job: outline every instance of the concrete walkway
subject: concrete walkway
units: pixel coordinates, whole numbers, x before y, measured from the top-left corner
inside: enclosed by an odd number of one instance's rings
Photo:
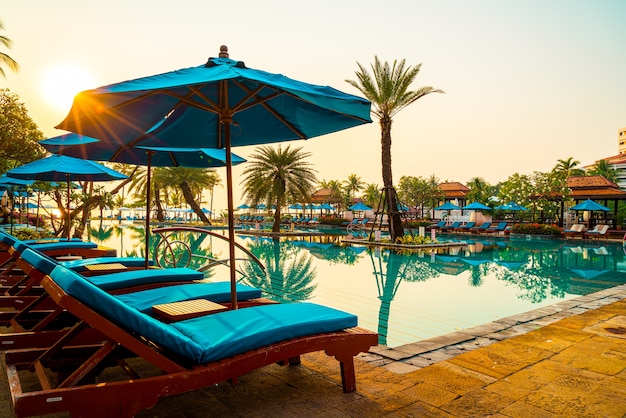
[[[359,417],[519,417],[626,417],[626,285],[617,287],[460,332],[395,348],[377,347],[356,361],[358,391],[350,394],[342,394],[337,363],[323,353],[306,354],[300,367],[269,366],[242,377],[236,386],[225,383],[182,395],[162,399],[154,408],[142,412],[139,417]],[[6,382],[3,378],[0,390],[0,415],[13,417]],[[66,416],[58,413],[49,417]]]

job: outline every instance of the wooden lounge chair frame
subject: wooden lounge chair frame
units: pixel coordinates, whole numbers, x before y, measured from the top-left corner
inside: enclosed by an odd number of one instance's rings
[[[11,350],[6,352],[5,365],[15,413],[18,417],[68,411],[74,416],[107,417],[132,417],[141,410],[154,406],[161,397],[187,392],[228,380],[235,381],[239,376],[273,363],[294,365],[299,364],[301,354],[324,350],[327,355],[336,357],[340,364],[343,391],[347,393],[357,390],[353,358],[378,343],[378,334],[358,328],[296,338],[269,345],[206,364],[189,364],[165,353],[161,347],[157,347],[151,342],[120,327],[68,294],[48,276],[41,281],[43,286],[58,305],[80,318],[80,322],[48,349]],[[130,354],[145,360],[162,371],[162,375],[142,378],[133,371],[125,360]],[[103,367],[112,363],[120,366],[129,376],[127,380],[88,382]],[[26,392],[22,389],[20,370],[32,370],[40,381],[41,389]],[[89,345],[70,345],[72,339],[89,330],[101,333],[103,337]],[[50,367],[69,369],[60,374],[57,385],[49,379]]]

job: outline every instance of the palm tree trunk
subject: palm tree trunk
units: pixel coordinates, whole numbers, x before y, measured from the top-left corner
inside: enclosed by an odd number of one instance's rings
[[[391,132],[392,120],[388,117],[380,118],[381,132],[381,145],[382,167],[382,173],[385,196],[387,201],[387,206],[388,224],[391,241],[395,242],[396,238],[404,236],[404,232],[399,210],[398,210],[395,192],[393,188],[391,156]]]
[[[154,194],[155,204],[157,211],[156,217],[159,222],[164,222],[165,218],[160,196],[160,191],[159,189],[155,187],[153,191]],[[148,212],[145,216],[149,216]]]
[[[280,205],[281,204],[277,203],[277,208],[274,213],[274,221],[272,229],[272,232],[280,232],[280,226],[281,216]]]
[[[202,211],[200,207],[194,198],[191,190],[188,183],[185,181],[179,184],[183,193],[184,198],[191,208],[198,216],[202,221],[202,222],[206,223],[210,225],[210,221]]]

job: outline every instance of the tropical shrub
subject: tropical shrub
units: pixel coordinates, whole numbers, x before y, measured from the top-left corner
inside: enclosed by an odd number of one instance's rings
[[[319,224],[329,225],[336,226],[340,226],[345,223],[349,222],[346,218],[334,217],[320,217],[318,220]]]
[[[437,243],[437,239],[433,241],[430,237],[425,236],[413,235],[408,234],[401,237],[396,238],[396,243],[406,245],[425,245],[430,244]]]
[[[530,224],[518,224],[514,225],[511,229],[511,233],[515,234],[538,235],[542,235],[561,236],[562,232],[560,228],[556,225],[552,224],[543,224],[534,223]]]

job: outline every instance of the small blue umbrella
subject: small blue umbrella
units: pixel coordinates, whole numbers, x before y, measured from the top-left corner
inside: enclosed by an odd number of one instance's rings
[[[491,208],[490,207],[479,202],[474,202],[470,204],[463,207],[461,208],[464,210],[491,210]]]
[[[51,156],[25,164],[8,171],[7,175],[15,178],[42,181],[50,181],[54,182],[65,181],[67,184],[67,239],[70,240],[71,221],[70,208],[71,195],[70,190],[72,181],[109,181],[126,179],[127,176],[95,162],[67,156],[59,155],[51,155]]]
[[[242,204],[240,205],[235,209],[239,210],[248,209],[250,208],[250,206],[246,204]]]
[[[446,202],[438,207],[437,207],[433,210],[456,210],[460,209],[460,207],[448,201]]]
[[[334,210],[334,207],[331,205],[327,203],[325,203],[320,206],[320,209],[330,210]]]
[[[354,211],[365,211],[372,210],[372,208],[368,206],[361,202],[359,202],[349,207],[349,210]]]
[[[293,204],[288,207],[289,209],[294,210],[300,210],[302,209],[302,205],[298,203],[294,204]]]

